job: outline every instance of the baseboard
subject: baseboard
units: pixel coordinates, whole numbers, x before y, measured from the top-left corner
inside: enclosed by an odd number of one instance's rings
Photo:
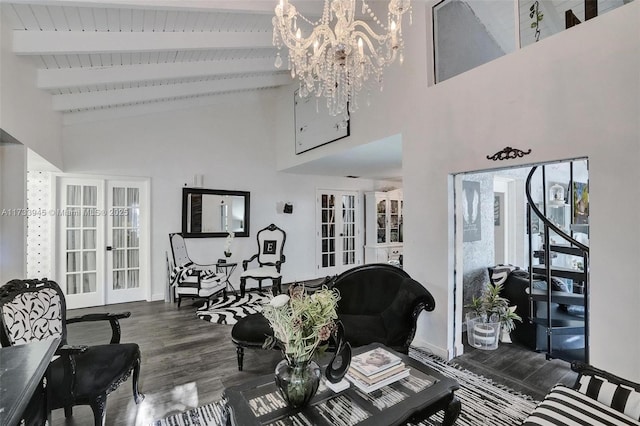
[[[152,294],[151,299],[150,301],[154,301],[165,300],[165,294],[163,293],[155,293],[157,294]]]
[[[453,358],[453,354],[451,354],[451,351],[441,347],[432,344],[421,339],[415,338],[411,345],[424,350],[427,352],[437,356],[446,360],[449,360]]]

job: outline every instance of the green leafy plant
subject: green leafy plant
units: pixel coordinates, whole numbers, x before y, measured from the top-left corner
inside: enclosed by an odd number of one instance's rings
[[[262,313],[269,322],[274,332],[274,336],[267,339],[262,347],[267,348],[280,347],[289,362],[305,362],[311,360],[316,353],[323,350],[328,339],[335,328],[337,302],[340,298],[338,290],[325,288],[308,295],[303,286],[293,285],[289,291],[289,295],[283,294],[271,298],[269,302],[264,305]]]
[[[495,284],[489,283],[482,293],[480,297],[473,297],[471,304],[464,306],[471,309],[477,316],[481,317],[487,322],[500,322],[503,330],[509,333],[515,328],[515,321],[522,322],[522,318],[515,312],[517,306],[509,306],[509,300],[499,295],[503,287],[501,284]]]
[[[539,11],[539,2],[535,1],[530,8],[530,12],[529,14],[530,18],[535,19],[531,23],[531,28],[535,30],[535,36],[536,42],[539,41],[540,35],[540,23],[543,19],[544,15],[543,13]]]

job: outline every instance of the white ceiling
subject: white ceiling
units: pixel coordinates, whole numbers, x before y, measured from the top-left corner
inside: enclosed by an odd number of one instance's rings
[[[225,92],[270,88],[291,83],[291,78],[287,69],[279,70],[274,65],[276,50],[272,44],[272,2],[252,2],[255,9],[247,10],[248,2],[192,1],[38,1],[14,1],[2,2],[2,9],[13,29],[13,52],[17,55],[28,57],[38,69],[37,87],[53,94],[53,110],[69,113],[197,98]]]
[[[292,83],[292,79],[286,67],[286,54],[282,53],[284,65],[280,70],[274,66],[277,50],[272,44],[273,30],[272,19],[277,0],[229,1],[195,0],[0,0],[1,9],[13,31],[13,52],[32,61],[37,70],[37,87],[52,94],[52,110],[63,112],[66,123],[207,104],[218,94],[242,91],[268,89]],[[291,172],[341,176],[349,175],[380,179],[397,178],[402,174],[401,145],[399,139],[383,143],[385,148],[378,142],[305,164]],[[310,18],[318,17],[322,10],[322,0],[295,0],[296,8]]]

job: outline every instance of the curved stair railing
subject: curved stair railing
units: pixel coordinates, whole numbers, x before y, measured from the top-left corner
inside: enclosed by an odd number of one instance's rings
[[[528,230],[530,276],[529,289],[531,318],[537,327],[541,327],[546,333],[546,345],[544,349],[547,359],[556,358],[568,361],[579,360],[589,363],[588,302],[589,247],[574,238],[559,227],[547,216],[547,205],[546,196],[543,196],[542,211],[536,204],[531,195],[531,181],[538,167],[534,166],[526,179],[525,191],[528,204],[527,230]],[[543,234],[544,244],[541,256],[542,265],[534,265],[534,254],[532,230],[532,219],[535,215],[542,223],[540,230]],[[583,318],[570,319],[554,317],[553,304],[568,306],[582,305],[584,309],[584,314]],[[553,254],[559,254],[582,257],[582,270],[563,267],[557,267],[552,264]],[[575,293],[579,286],[574,286],[573,292],[552,291],[551,283],[554,277],[571,279],[575,283],[582,283],[582,292]],[[554,337],[559,335],[576,336],[573,338],[584,341],[584,347],[568,349],[562,345],[555,346]],[[534,274],[542,274],[547,284],[544,289],[534,288]],[[546,302],[546,315],[539,316],[540,309],[536,309],[535,302]],[[551,232],[563,239],[566,244],[551,244]],[[542,165],[542,187],[546,188],[546,178],[545,167]],[[569,194],[573,205],[572,185],[569,185]],[[573,176],[573,164],[571,164],[571,173]],[[569,214],[572,219],[574,214]]]

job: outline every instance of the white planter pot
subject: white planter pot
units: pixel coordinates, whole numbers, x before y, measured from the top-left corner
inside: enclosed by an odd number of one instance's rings
[[[481,317],[467,318],[467,327],[468,341],[470,345],[476,348],[486,350],[493,350],[497,348],[500,336],[501,325],[499,322],[493,323],[483,321]]]

